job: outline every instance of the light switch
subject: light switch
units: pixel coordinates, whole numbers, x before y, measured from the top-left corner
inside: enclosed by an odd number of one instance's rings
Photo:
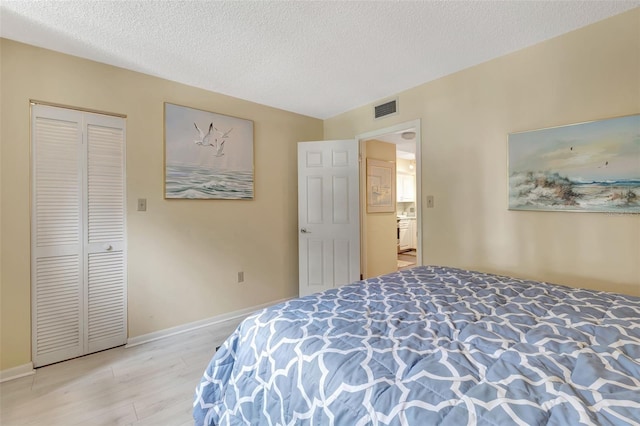
[[[137,204],[137,210],[140,211],[146,211],[147,207],[147,200],[144,198],[139,198]]]
[[[431,195],[427,195],[426,200],[426,204],[427,208],[433,208],[434,206],[434,197]]]

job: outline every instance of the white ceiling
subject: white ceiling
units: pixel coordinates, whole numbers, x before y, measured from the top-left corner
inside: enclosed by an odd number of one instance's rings
[[[257,1],[22,1],[0,0],[0,36],[7,38],[125,68],[317,118],[325,119],[362,105],[368,104],[429,81],[637,7],[640,1],[394,1],[372,2],[348,1]]]
[[[399,158],[408,159],[410,160],[415,159],[416,147],[415,128],[408,128],[400,131],[374,137],[375,140],[396,144],[396,156]],[[413,138],[410,137],[410,133],[414,133]],[[407,133],[404,137],[403,133]]]

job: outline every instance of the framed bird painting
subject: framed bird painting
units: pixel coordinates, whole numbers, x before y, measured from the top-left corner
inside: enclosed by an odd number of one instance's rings
[[[164,190],[166,199],[229,199],[252,200],[254,195],[253,121],[173,104],[165,102],[164,107],[165,179]]]
[[[508,134],[508,176],[509,210],[520,210],[602,212],[626,214],[640,213],[640,114],[543,129]]]

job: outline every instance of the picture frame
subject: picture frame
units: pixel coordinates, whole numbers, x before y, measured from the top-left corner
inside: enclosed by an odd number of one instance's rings
[[[367,193],[367,213],[384,213],[396,211],[396,189],[395,162],[385,161],[375,159],[367,158],[367,177],[366,181]]]
[[[640,214],[640,114],[508,134],[508,209],[515,210],[593,212],[628,214]]]
[[[253,121],[165,102],[164,109],[164,199],[237,200],[252,200],[254,196],[254,149]]]

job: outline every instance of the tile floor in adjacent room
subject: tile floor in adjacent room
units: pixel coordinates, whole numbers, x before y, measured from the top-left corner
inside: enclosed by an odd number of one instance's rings
[[[409,250],[409,251],[398,253],[397,257],[398,265],[398,270],[402,270],[411,268],[416,265],[416,250]]]
[[[36,369],[35,375],[0,383],[0,425],[7,426],[137,425],[193,425],[192,406],[195,389],[216,348],[232,333],[242,319],[235,319],[129,348],[120,347]]]

